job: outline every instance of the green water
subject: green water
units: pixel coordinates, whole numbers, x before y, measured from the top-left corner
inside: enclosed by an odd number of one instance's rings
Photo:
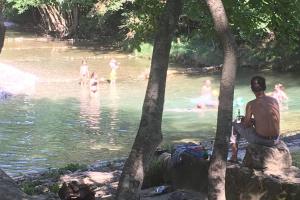
[[[29,95],[18,95],[0,103],[0,167],[11,175],[40,171],[52,167],[62,167],[69,163],[88,163],[101,159],[111,159],[126,156],[130,149],[138,128],[147,81],[137,78],[150,64],[150,60],[137,58],[114,51],[104,50],[97,48],[70,45],[64,42],[49,42],[22,34],[8,32],[7,37],[0,61],[37,76],[35,92]],[[208,78],[212,80],[216,93],[219,83],[220,75],[210,75],[205,76],[180,73],[168,76],[167,82],[165,108],[162,128],[164,136],[164,143],[179,141],[198,141],[213,137],[216,127],[217,110],[208,110],[200,112],[194,112],[195,100],[199,95],[201,86],[204,80]],[[300,81],[297,74],[279,74],[266,71],[258,74],[266,76],[270,92],[274,85],[279,82],[284,84],[289,98],[289,109],[282,112],[281,129],[283,133],[292,130],[300,130],[299,120],[300,116]],[[121,66],[117,71],[117,82],[115,86],[103,82],[100,86],[100,92],[98,97],[91,97],[88,89],[79,86],[79,68],[82,58],[86,58],[90,69],[105,79],[109,78],[110,69],[108,63],[111,58],[117,59]],[[254,71],[242,70],[238,72],[236,86],[235,97],[243,97],[246,102],[254,98],[249,88],[249,80],[252,75],[257,75]],[[183,72],[182,67],[171,64],[170,68],[175,71]],[[233,113],[237,114],[236,106]]]

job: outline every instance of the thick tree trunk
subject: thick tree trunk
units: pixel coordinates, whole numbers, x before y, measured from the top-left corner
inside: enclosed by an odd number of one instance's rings
[[[4,45],[4,41],[5,37],[6,27],[4,25],[3,11],[4,9],[4,1],[1,0],[0,3],[0,54]]]
[[[64,18],[63,14],[62,14],[57,6],[49,5],[41,5],[38,9],[40,13],[42,20],[44,26],[47,31],[54,32],[58,33],[60,38],[67,36],[69,33],[67,20]]]
[[[141,188],[144,176],[144,173],[147,169],[150,161],[157,147],[162,140],[161,126],[164,101],[166,80],[169,58],[170,49],[174,31],[182,8],[182,0],[168,0],[166,4],[165,9],[160,19],[159,29],[156,35],[151,65],[150,77],[144,101],[142,114],[139,129],[130,154],[126,162],[118,185],[117,198],[119,200],[132,200],[139,199],[139,192]]]
[[[208,196],[210,200],[225,200],[225,182],[226,164],[228,152],[228,143],[231,131],[232,113],[232,106],[234,91],[234,84],[236,73],[237,63],[236,48],[236,44],[230,30],[227,19],[225,11],[223,4],[221,0],[206,0],[208,6],[214,22],[215,29],[219,36],[223,46],[224,56],[224,63],[222,72],[222,76],[220,86],[220,91],[218,112],[217,127],[215,140],[213,153],[211,158],[209,170],[209,185]]]

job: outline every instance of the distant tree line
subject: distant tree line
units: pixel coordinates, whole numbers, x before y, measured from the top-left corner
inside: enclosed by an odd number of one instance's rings
[[[38,28],[45,33],[53,35],[60,38],[71,38],[92,39],[117,44],[125,49],[130,50],[136,49],[141,50],[141,43],[152,43],[154,39],[154,32],[158,29],[157,18],[161,13],[165,0],[67,0],[7,0],[6,5],[5,14],[7,18],[16,18],[22,14],[27,16],[28,21],[38,25]],[[239,1],[231,0],[224,0],[223,3],[226,10],[232,31],[240,49],[240,56],[250,55],[250,59],[254,59],[261,60],[263,64],[270,63],[282,70],[296,69],[294,67],[300,64],[299,52],[300,36],[300,4],[298,0],[290,0],[286,1],[276,0],[243,0]],[[182,53],[187,53],[190,48],[194,49],[197,44],[201,41],[201,45],[206,45],[211,49],[215,48],[220,49],[220,44],[213,29],[213,23],[205,1],[190,0],[183,2],[183,11],[179,18],[179,23],[177,28],[175,41],[185,44],[186,51]]]

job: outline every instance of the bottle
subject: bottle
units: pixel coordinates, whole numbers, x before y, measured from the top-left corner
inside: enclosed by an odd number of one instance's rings
[[[237,122],[240,123],[241,121],[240,109],[238,109]]]

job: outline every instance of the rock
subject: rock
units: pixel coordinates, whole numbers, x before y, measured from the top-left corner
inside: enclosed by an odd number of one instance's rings
[[[0,169],[0,188],[1,200],[21,200],[27,200],[31,199],[30,197],[23,192],[21,190],[12,178],[9,177],[5,172]]]
[[[66,186],[75,182],[75,183],[79,183],[82,185],[86,185],[95,193],[95,197],[100,198],[102,198],[106,196],[111,195],[115,193],[117,189],[117,181],[118,181],[121,174],[121,171],[115,170],[116,171],[106,172],[95,172],[91,171],[81,172],[71,174],[60,177],[60,182],[65,183]]]
[[[289,169],[292,165],[292,158],[288,148],[284,142],[280,140],[279,144],[273,147],[268,147],[260,145],[254,144],[249,144],[246,149],[246,153],[243,162],[243,166],[253,169],[259,169],[267,171],[280,172],[284,169]]]
[[[207,160],[199,159],[192,156],[188,154],[182,154],[181,158],[182,160],[180,164],[175,166],[171,168],[171,182],[174,189],[188,189],[205,193],[207,193],[208,178],[207,174],[208,174],[209,161]]]
[[[155,155],[145,175],[142,187],[142,189],[162,185],[166,183],[169,183],[170,177],[171,158],[171,154],[166,152],[164,152],[158,155]]]
[[[281,199],[290,200],[300,200],[300,169],[291,165],[291,160],[289,152],[285,144],[281,143],[277,146],[272,148],[253,145],[250,145],[248,149],[252,150],[250,155],[256,155],[257,162],[264,163],[263,168],[261,163],[259,167],[254,161],[250,162],[251,166],[258,167],[258,170],[237,164],[228,163],[226,173],[226,199],[235,200],[251,200],[255,199],[272,200],[277,200]],[[176,191],[185,190],[183,191],[191,190],[203,194],[203,198],[207,198],[205,196],[208,190],[208,173],[209,161],[198,159],[188,154],[183,154],[181,158],[181,162],[176,165],[169,165],[170,161],[167,154],[163,154],[161,157],[159,166],[170,166],[161,168],[169,170],[168,174],[170,174],[169,180],[171,185],[175,192],[159,195],[156,199],[153,197],[145,197],[145,200],[163,200],[168,199],[172,200],[179,199],[194,199],[188,194]],[[265,154],[266,158],[264,159],[260,158]],[[249,160],[249,158],[245,158],[245,162]],[[276,165],[277,169],[274,169],[274,165]],[[160,173],[162,177],[164,180],[162,172]],[[161,171],[163,169],[159,168],[157,169]],[[158,175],[159,173],[152,173]],[[162,185],[166,183],[161,183]]]
[[[205,200],[207,199],[206,195],[203,194],[198,192],[185,190],[178,190],[180,191],[176,191],[172,193],[171,193],[168,199],[169,200]]]
[[[206,195],[199,192],[194,191],[190,190],[182,190],[182,189],[174,191],[170,191],[170,192],[157,195],[153,195],[153,191],[157,190],[155,189],[157,188],[147,188],[149,189],[142,190],[140,194],[141,195],[140,199],[143,200],[207,200],[207,199]]]
[[[268,200],[299,200],[300,194],[300,172],[299,168],[293,167],[289,169],[283,169],[281,176],[276,176],[264,173],[263,171],[254,170],[246,167],[241,167],[238,165],[232,165],[227,167],[226,178],[226,198],[232,200],[251,200],[255,199]]]
[[[76,181],[71,181],[73,182],[66,183],[64,182],[58,193],[60,198],[63,200],[95,200],[95,192],[91,190],[89,186],[85,184],[80,184]]]

